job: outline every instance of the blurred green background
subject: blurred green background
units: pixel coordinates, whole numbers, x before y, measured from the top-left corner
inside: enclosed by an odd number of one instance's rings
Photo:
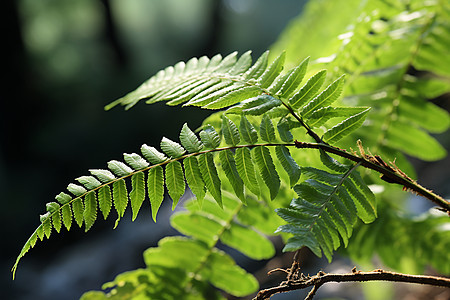
[[[38,244],[20,263],[15,282],[11,280],[10,269],[23,244],[39,223],[39,214],[45,213],[45,204],[77,177],[88,174],[87,169],[106,167],[107,160],[122,159],[122,153],[137,152],[142,144],[158,145],[163,135],[175,139],[184,122],[188,121],[190,128],[196,128],[208,113],[194,108],[178,109],[161,104],[151,105],[140,104],[128,112],[118,108],[108,112],[103,111],[103,106],[132,90],[160,69],[195,56],[221,54],[225,55],[236,50],[241,53],[250,49],[255,57],[271,46],[287,23],[301,11],[305,1],[235,0],[212,1],[208,0],[129,0],[125,1],[113,0],[5,0],[1,12],[3,34],[2,50],[3,67],[1,120],[0,177],[1,200],[0,225],[2,230],[1,263],[2,299],[76,299],[85,291],[98,288],[120,272],[143,266],[142,251],[155,244],[161,236],[174,233],[167,225],[168,206],[160,213],[158,226],[152,223],[148,207],[142,211],[137,221],[130,226],[123,221],[117,230],[112,230],[114,218],[104,221],[99,219],[88,235],[76,228]]]

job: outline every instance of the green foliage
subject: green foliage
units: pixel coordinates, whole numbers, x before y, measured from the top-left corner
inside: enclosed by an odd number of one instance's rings
[[[384,206],[380,213],[380,217],[374,223],[369,226],[365,225],[358,226],[352,238],[346,251],[355,261],[362,263],[368,263],[374,255],[378,255],[388,267],[405,272],[412,273],[422,273],[426,267],[431,265],[434,269],[443,274],[450,274],[450,255],[448,251],[450,245],[450,241],[448,237],[450,232],[448,216],[436,212],[432,210],[421,215],[415,216],[399,212]],[[392,251],[393,244],[397,251]]]
[[[341,239],[346,248],[357,217],[367,223],[374,221],[376,217],[376,209],[375,198],[371,191],[363,185],[357,184],[363,180],[355,170],[358,165],[350,166],[341,165],[322,151],[323,162],[332,170],[342,172],[342,174],[330,173],[326,171],[308,167],[302,168],[302,173],[308,179],[293,187],[299,198],[294,199],[289,207],[276,209],[277,214],[285,220],[288,224],[281,226],[277,231],[294,234],[286,243],[284,251],[293,251],[305,246],[311,249],[317,256],[321,256],[321,249],[330,262],[334,251],[341,246]]]
[[[106,219],[113,204],[118,216],[116,225],[123,216],[130,201],[132,212],[132,221],[136,218],[146,196],[149,196],[154,220],[162,200],[164,185],[172,199],[174,209],[185,191],[186,181],[200,202],[208,191],[219,205],[223,207],[222,198],[222,183],[217,170],[219,164],[232,187],[232,191],[243,201],[246,201],[244,186],[255,195],[261,196],[260,178],[269,191],[270,199],[275,199],[278,194],[281,184],[280,176],[274,163],[274,158],[280,160],[282,168],[288,174],[291,187],[300,179],[300,168],[285,146],[294,146],[294,144],[279,143],[272,120],[284,118],[289,114],[298,117],[289,104],[291,100],[276,96],[278,92],[282,91],[280,95],[297,94],[292,86],[293,82],[300,83],[301,73],[305,73],[307,60],[288,72],[289,76],[280,75],[283,65],[284,53],[270,64],[266,64],[267,51],[250,67],[250,55],[246,53],[238,59],[234,53],[222,59],[218,55],[206,63],[206,58],[199,59],[209,67],[194,68],[192,60],[185,65],[179,64],[152,77],[144,87],[162,84],[159,94],[145,93],[153,101],[170,100],[181,104],[179,97],[183,96],[183,101],[208,108],[222,108],[234,105],[236,101],[230,101],[229,95],[238,92],[240,101],[258,102],[256,106],[247,106],[238,113],[242,114],[238,127],[228,116],[222,115],[221,134],[211,125],[204,126],[199,139],[185,123],[180,133],[180,144],[163,136],[160,145],[162,152],[146,145],[141,146],[142,156],[138,154],[124,154],[124,162],[113,160],[108,163],[109,170],[91,170],[92,176],[83,176],[76,179],[81,185],[69,184],[68,189],[74,197],[67,195],[63,206],[48,207],[49,215],[43,216],[40,227],[45,228],[45,235],[49,237],[53,226],[59,233],[60,227],[60,210],[72,211],[76,221],[80,228],[84,222],[86,231],[90,229],[96,220],[98,206]],[[320,109],[327,108],[338,98],[343,81],[341,77],[316,96],[318,89],[313,93],[309,92],[310,99],[304,107],[298,107],[297,111],[308,121],[308,116]],[[359,111],[331,129],[330,140],[356,129],[355,124],[361,124],[363,117]],[[194,74],[198,81],[200,76],[215,81],[213,93],[210,85],[202,91],[199,90],[189,99],[177,92],[179,84],[185,89],[196,85],[192,78]],[[22,256],[35,244],[37,230],[25,245],[17,260],[15,267]],[[255,127],[245,116],[246,112],[254,117],[259,111],[259,126]],[[237,104],[228,111],[232,115],[236,114],[241,104]],[[132,98],[128,95],[120,100],[121,104],[129,104]],[[242,92],[243,87],[253,87],[252,93]],[[280,135],[290,134],[289,129],[283,128]],[[131,179],[131,191],[128,192],[126,181]],[[272,109],[253,109],[257,107],[267,107],[266,102]],[[311,83],[310,79],[299,91],[303,90]],[[275,109],[279,109],[275,117],[270,112]],[[274,155],[268,147],[277,147]],[[256,100],[252,100],[257,89],[259,94]],[[220,152],[219,159],[215,159],[215,152]],[[353,122],[351,118],[357,118],[361,122]],[[172,82],[178,82],[177,87],[172,87]],[[226,147],[218,148],[223,142]],[[260,139],[264,144],[257,144]],[[244,73],[237,73],[237,69]]]
[[[446,154],[445,150],[429,133],[443,133],[449,128],[450,120],[447,111],[426,100],[450,92],[448,52],[442,45],[448,41],[450,34],[450,6],[448,1],[390,1],[374,0],[368,1],[326,0],[309,2],[304,13],[291,24],[273,47],[275,51],[287,50],[286,65],[295,65],[302,57],[309,55],[317,63],[311,66],[311,73],[324,67],[331,72],[330,79],[342,73],[346,74],[342,103],[353,106],[366,106],[371,107],[364,125],[357,133],[357,137],[364,141],[364,145],[389,160],[397,159],[399,165],[411,169],[404,159],[402,153],[417,157],[423,160],[435,160],[443,158]],[[349,147],[355,142],[353,138],[341,144]],[[319,30],[314,34],[309,34],[311,27]]]
[[[441,46],[448,43],[450,36],[450,6],[448,1],[379,1],[328,0],[322,1],[310,1],[302,15],[291,23],[274,46],[273,53],[286,49],[286,65],[293,66],[303,57],[308,55],[315,64],[311,64],[310,74],[326,67],[332,78],[342,73],[346,75],[341,104],[371,107],[362,126],[355,132],[339,141],[339,146],[345,148],[352,147],[355,139],[359,138],[372,152],[394,162],[413,177],[414,171],[402,154],[426,160],[436,160],[445,156],[445,152],[431,134],[442,133],[448,130],[450,122],[448,113],[428,99],[443,97],[450,91],[450,67],[448,51]],[[440,251],[448,242],[444,225],[446,217],[436,218],[444,222],[438,226],[433,215],[425,214],[419,218],[405,215],[405,208],[384,203],[401,202],[403,195],[396,193],[395,189],[384,187],[385,192],[378,196],[384,208],[379,212],[380,218],[370,225],[356,225],[356,230],[349,242],[348,255],[359,262],[363,256],[365,262],[377,254],[386,265],[396,269],[409,271],[404,265],[418,272],[428,263],[443,273],[448,275],[449,255]],[[327,122],[327,114],[342,114],[344,118],[349,107],[344,109],[329,108],[314,113],[315,120],[307,124],[316,129]],[[376,178],[366,176],[365,181],[381,184]],[[310,34],[310,28],[315,28],[315,34]],[[336,141],[330,141],[324,136],[325,140],[332,144]]]
[[[143,144],[140,154],[124,154],[124,162],[111,160],[105,170],[90,170],[90,175],[80,177],[56,197],[57,202],[48,203],[40,225],[24,245],[13,268],[14,273],[20,260],[39,240],[50,237],[52,230],[71,229],[73,221],[87,231],[94,225],[100,210],[105,220],[115,209],[118,224],[130,205],[134,221],[147,197],[155,220],[166,190],[175,208],[188,187],[195,199],[184,203],[185,210],[175,213],[170,224],[186,237],[165,238],[144,253],[146,268],[120,274],[115,280],[102,286],[109,292],[87,292],[82,299],[169,299],[182,297],[196,299],[222,299],[216,288],[237,297],[255,292],[259,288],[256,280],[216,246],[220,243],[235,249],[252,259],[270,259],[276,251],[266,235],[283,234],[287,241],[283,251],[294,251],[305,246],[318,256],[324,255],[331,261],[334,251],[344,246],[352,259],[363,261],[377,254],[386,265],[400,269],[405,261],[419,270],[428,263],[442,272],[449,273],[450,258],[448,254],[448,222],[444,217],[428,214],[418,218],[405,217],[396,207],[383,205],[383,211],[377,212],[377,202],[368,184],[387,184],[371,174],[359,173],[364,164],[333,157],[320,148],[319,153],[296,148],[298,141],[313,141],[315,145],[331,147],[341,157],[359,157],[355,152],[345,152],[359,139],[375,153],[392,160],[397,156],[399,165],[409,167],[403,153],[427,160],[441,159],[446,152],[430,134],[446,131],[450,124],[449,114],[425,99],[450,91],[450,68],[443,67],[447,58],[444,46],[450,35],[450,7],[447,3],[411,1],[407,6],[400,2],[390,5],[380,0],[364,1],[312,1],[301,18],[294,22],[275,46],[292,50],[280,54],[271,61],[269,52],[264,52],[253,64],[251,54],[193,58],[162,70],[135,90],[107,106],[106,110],[120,104],[128,110],[142,100],[149,104],[164,101],[169,105],[195,106],[218,111],[205,120],[198,135],[184,123],[177,142],[163,137],[159,149]],[[310,28],[318,28],[320,34],[306,34]],[[349,19],[342,19],[341,5]],[[300,32],[301,44],[292,32]],[[393,243],[399,252],[391,256]],[[298,58],[310,56],[297,64]],[[419,241],[414,237],[427,235]]]
[[[258,284],[255,278],[237,265],[230,256],[215,247],[218,242],[234,248],[253,259],[266,259],[274,256],[275,250],[272,244],[261,232],[269,232],[275,229],[278,223],[266,217],[270,208],[265,204],[249,197],[250,204],[246,206],[232,194],[223,195],[223,208],[218,207],[216,201],[207,195],[201,209],[196,201],[191,201],[186,204],[187,211],[178,212],[171,217],[171,225],[190,238],[182,237],[168,237],[161,240],[157,247],[147,249],[144,253],[146,268],[120,274],[114,281],[103,285],[103,289],[113,289],[108,292],[86,292],[81,299],[130,299],[139,295],[153,299],[163,299],[183,297],[188,294],[196,299],[223,299],[207,283],[235,296],[243,296],[256,291]],[[272,228],[267,228],[267,222],[272,223]]]

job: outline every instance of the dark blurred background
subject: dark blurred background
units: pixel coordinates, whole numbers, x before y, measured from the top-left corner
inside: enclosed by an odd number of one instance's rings
[[[183,123],[187,121],[191,128],[196,128],[208,112],[188,107],[182,110],[161,104],[151,105],[139,104],[128,112],[119,107],[105,113],[103,106],[132,90],[160,69],[195,56],[222,54],[252,50],[255,57],[271,46],[288,22],[300,12],[305,1],[285,0],[281,3],[273,0],[225,0],[221,1],[199,0],[166,0],[162,1],[136,0],[121,1],[117,0],[5,0],[1,10],[2,34],[2,67],[0,120],[1,124],[0,157],[0,186],[1,194],[0,227],[2,231],[1,262],[1,299],[78,299],[84,291],[100,288],[101,284],[113,279],[118,273],[143,266],[142,250],[155,245],[162,236],[175,233],[168,226],[169,205],[164,206],[160,212],[158,225],[152,223],[148,204],[142,209],[140,217],[131,225],[129,213],[113,231],[114,216],[103,222],[101,215],[87,235],[73,223],[70,233],[63,229],[63,234],[53,233],[50,239],[39,243],[24,257],[19,266],[15,281],[11,280],[10,270],[24,243],[39,224],[39,214],[45,213],[45,203],[53,201],[55,196],[77,177],[88,174],[88,169],[105,168],[108,160],[115,159],[122,160],[122,153],[138,152],[141,144],[158,145],[163,135],[176,140]]]

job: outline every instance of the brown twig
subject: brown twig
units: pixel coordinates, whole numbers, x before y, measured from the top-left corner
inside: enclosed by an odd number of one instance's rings
[[[430,285],[438,287],[445,287],[450,288],[450,278],[422,275],[413,275],[387,271],[378,269],[370,272],[364,272],[358,271],[354,268],[351,273],[341,274],[329,274],[321,272],[312,277],[301,277],[300,279],[293,281],[286,281],[275,287],[263,290],[261,290],[253,300],[257,300],[270,299],[273,295],[306,288],[313,286],[313,288],[304,300],[311,300],[319,288],[324,284],[330,282],[356,282],[379,281],[383,281],[400,282],[421,284]]]
[[[382,160],[381,157],[367,154],[361,151],[361,156],[359,156],[354,153],[350,153],[344,150],[327,144],[317,143],[308,143],[297,141],[295,141],[295,147],[307,149],[320,149],[326,152],[334,154],[358,163],[366,168],[374,170],[381,174],[381,179],[389,183],[401,184],[405,190],[409,190],[428,199],[440,207],[442,210],[450,215],[450,202],[422,186],[410,178],[393,164],[391,166]]]

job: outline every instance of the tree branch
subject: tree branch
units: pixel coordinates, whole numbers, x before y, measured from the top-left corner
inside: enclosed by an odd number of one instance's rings
[[[402,185],[405,190],[410,190],[419,195],[428,199],[437,205],[450,216],[450,202],[422,186],[412,179],[410,178],[393,164],[390,165],[385,162],[377,155],[371,155],[364,153],[360,142],[358,140],[358,145],[360,149],[361,156],[348,152],[344,150],[327,144],[319,143],[308,143],[295,141],[295,147],[300,148],[319,149],[329,153],[331,153],[358,163],[367,168],[377,171],[382,175],[381,179],[389,183],[394,183]]]
[[[373,271],[367,272],[356,271],[355,267],[351,273],[341,274],[328,274],[321,272],[312,277],[305,277],[302,273],[300,279],[293,281],[288,281],[282,282],[279,286],[263,290],[261,290],[253,300],[257,300],[270,299],[270,297],[278,293],[283,293],[296,290],[303,289],[313,286],[313,288],[304,300],[311,300],[319,288],[324,284],[328,282],[356,282],[379,281],[401,282],[431,285],[438,287],[445,287],[450,288],[450,278],[439,277],[435,276],[418,275],[414,275],[392,272],[378,269]]]

